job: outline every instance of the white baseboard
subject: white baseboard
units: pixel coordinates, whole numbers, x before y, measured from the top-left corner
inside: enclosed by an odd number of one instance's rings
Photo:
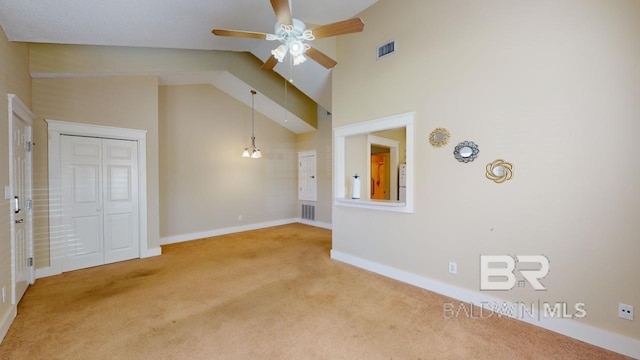
[[[61,266],[48,266],[50,267],[36,268],[35,271],[35,278],[38,279],[58,275],[60,275],[62,272]],[[161,247],[158,247],[152,248],[145,251],[141,251],[140,258],[146,258],[161,255]]]
[[[6,335],[13,321],[17,315],[17,306],[13,305],[12,305],[10,309],[3,317],[0,323],[0,342],[3,342],[2,341]]]
[[[209,237],[218,236],[246,231],[254,230],[271,227],[289,224],[298,222],[296,218],[286,219],[274,221],[251,224],[234,227],[225,228],[202,232],[166,237],[160,238],[160,244],[164,245],[188,241],[206,238]]]
[[[59,267],[55,267],[49,266],[50,267],[39,268],[35,269],[35,278],[38,279],[57,275],[61,274],[61,270]]]
[[[323,222],[315,221],[308,220],[300,218],[296,218],[295,221],[303,224],[322,228],[332,230],[332,224]]]
[[[150,257],[159,256],[162,254],[162,250],[160,246],[157,247],[148,249],[142,251],[140,255],[140,258],[146,258]]]
[[[472,303],[477,306],[484,304],[509,303],[504,300],[430,279],[405,271],[337,251],[331,249],[331,258],[381,275],[450,297],[465,303]],[[534,314],[534,317],[524,316],[514,318],[576,339],[587,343],[631,357],[640,359],[640,340],[627,337],[569,319],[549,318],[542,318]]]

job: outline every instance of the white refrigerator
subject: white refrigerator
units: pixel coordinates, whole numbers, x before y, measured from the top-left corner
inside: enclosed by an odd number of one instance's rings
[[[401,202],[406,202],[406,164],[401,164],[399,168],[399,178],[398,185],[399,189],[398,194],[398,200]]]

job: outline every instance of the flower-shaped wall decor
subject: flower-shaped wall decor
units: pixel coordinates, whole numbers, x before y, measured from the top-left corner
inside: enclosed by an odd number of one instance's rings
[[[461,162],[467,163],[473,161],[477,156],[479,152],[479,148],[474,142],[470,141],[463,141],[456,146],[454,150],[454,155],[457,160]]]

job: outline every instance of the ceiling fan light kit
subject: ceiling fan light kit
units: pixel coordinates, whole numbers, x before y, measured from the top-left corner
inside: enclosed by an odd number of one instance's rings
[[[364,31],[364,24],[361,19],[357,18],[350,19],[331,24],[321,26],[312,30],[308,29],[302,21],[292,18],[288,0],[270,0],[277,19],[274,29],[274,34],[270,34],[242,31],[219,29],[213,29],[212,34],[219,36],[254,38],[281,42],[281,44],[271,51],[271,57],[262,65],[262,70],[272,70],[278,62],[283,62],[288,53],[291,57],[293,65],[298,65],[304,63],[308,57],[328,69],[332,68],[338,63],[306,42],[316,39]]]

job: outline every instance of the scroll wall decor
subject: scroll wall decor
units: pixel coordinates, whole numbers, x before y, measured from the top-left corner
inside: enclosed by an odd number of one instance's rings
[[[511,179],[513,175],[513,164],[512,164],[501,159],[498,159],[486,165],[486,177],[491,180],[497,183],[502,183],[506,181]]]

